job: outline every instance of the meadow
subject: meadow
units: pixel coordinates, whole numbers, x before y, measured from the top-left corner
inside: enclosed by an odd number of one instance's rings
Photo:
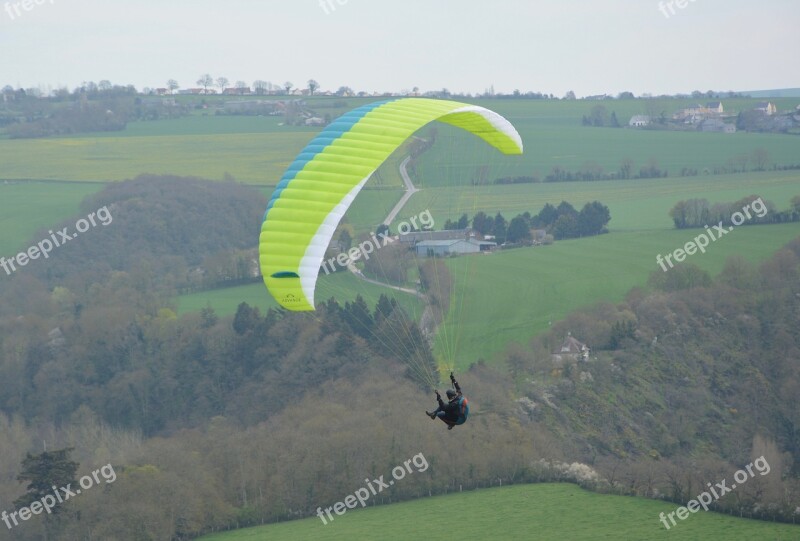
[[[196,312],[210,305],[220,315],[234,314],[240,302],[245,302],[260,309],[264,313],[271,308],[278,308],[277,302],[270,296],[263,283],[260,281],[256,283],[235,287],[204,291],[180,296],[177,300],[178,313]],[[396,299],[409,314],[419,314],[423,307],[421,300],[412,295],[395,293],[382,287],[361,281],[348,272],[339,272],[320,276],[315,296],[318,305],[331,298],[336,298],[343,306],[345,302],[354,300],[356,295],[361,295],[371,308],[376,304],[381,294],[387,294]]]
[[[574,101],[493,99],[471,101],[505,114],[521,132],[526,148],[524,156],[502,156],[476,138],[445,125],[436,126],[437,143],[418,160],[412,174],[421,189],[398,215],[399,221],[429,209],[439,229],[450,219],[482,210],[492,215],[500,210],[508,220],[520,212],[537,213],[545,203],[568,201],[577,207],[596,199],[611,208],[610,234],[595,238],[561,242],[551,246],[448,261],[455,279],[454,307],[437,339],[436,351],[445,358],[458,357],[459,364],[496,356],[510,341],[524,342],[569,312],[600,300],[619,301],[631,287],[643,285],[655,267],[655,255],[676,249],[694,236],[691,232],[675,232],[667,213],[680,198],[703,197],[713,202],[731,201],[756,193],[784,210],[800,191],[800,171],[772,171],[717,175],[704,173],[756,148],[767,149],[772,163],[795,163],[800,155],[800,138],[770,134],[716,134],[582,127],[579,118],[598,104],[616,112],[621,123],[649,106],[644,100]],[[147,172],[221,179],[227,174],[270,195],[277,179],[318,128],[281,126],[282,117],[221,116],[195,109],[190,116],[176,119],[130,123],[124,132],[30,140],[0,140],[1,185],[0,218],[4,233],[0,242],[3,255],[24,248],[36,230],[78,213],[79,199],[109,183]],[[635,161],[634,171],[651,159],[671,172],[669,178],[503,185],[471,185],[472,178],[547,174],[554,165],[576,171],[589,162],[613,172],[625,158]],[[397,167],[407,152],[405,148],[393,153],[359,196],[345,217],[358,234],[375,229],[403,193]],[[741,254],[755,261],[765,258],[800,232],[797,223],[783,226],[745,227],[691,262],[713,273],[719,271],[728,255]],[[191,294],[176,301],[181,313],[211,305],[221,314],[231,314],[242,300],[267,308],[271,302],[260,284]],[[334,295],[343,302],[360,293],[372,304],[379,294],[378,288],[339,274],[321,279],[317,300]],[[376,100],[369,98],[309,98],[317,113],[337,115],[347,109]],[[668,113],[699,100],[656,100]],[[722,100],[728,110],[751,107],[755,100]],[[680,167],[699,168],[699,176],[678,177]],[[408,294],[390,293],[405,304],[417,302]],[[779,99],[778,108],[787,109],[797,100]],[[434,134],[426,127],[418,135],[429,138]],[[197,98],[178,97],[181,101],[197,102]],[[52,182],[18,182],[45,178]]]
[[[604,539],[693,541],[723,539],[733,541],[793,541],[800,540],[800,527],[751,520],[703,511],[690,515],[667,530],[659,520],[659,514],[673,512],[678,505],[645,499],[592,493],[571,484],[522,485],[478,490],[350,511],[326,525],[317,517],[205,536],[201,541],[253,541],[272,538],[277,541],[374,539],[403,541],[428,540],[434,537],[469,540],[498,539],[508,540],[575,541]]]

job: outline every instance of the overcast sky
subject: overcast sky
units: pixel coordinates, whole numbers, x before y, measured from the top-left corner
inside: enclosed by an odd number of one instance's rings
[[[311,77],[326,91],[349,85],[355,90],[398,91],[418,86],[424,91],[446,88],[452,91],[481,92],[493,84],[496,91],[530,90],[561,95],[572,89],[579,96],[624,91],[658,94],[710,90],[748,90],[800,87],[800,0],[686,0],[686,6],[660,9],[658,0],[137,0],[24,0],[0,0],[0,86],[74,87],[84,81],[106,80],[138,87],[162,87],[173,77],[183,88],[192,87],[203,72],[251,83],[257,79],[304,86]]]

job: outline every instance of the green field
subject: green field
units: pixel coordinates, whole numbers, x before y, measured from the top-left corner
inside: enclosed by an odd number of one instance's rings
[[[0,255],[8,257],[27,247],[26,242],[30,241],[34,232],[40,229],[52,227],[66,218],[78,215],[80,202],[88,195],[96,192],[101,186],[90,184],[74,183],[0,182]]]
[[[659,520],[659,514],[674,512],[678,505],[644,499],[591,493],[571,484],[536,484],[487,489],[350,511],[325,525],[318,517],[205,536],[202,541],[253,541],[266,539],[288,541],[314,539],[320,541],[373,539],[407,541],[438,539],[479,540],[539,540],[543,541],[648,540],[696,541],[700,540],[759,541],[800,541],[800,527],[745,519],[701,511],[689,516],[667,530]]]
[[[573,311],[600,301],[619,302],[632,287],[644,286],[650,273],[661,270],[656,261],[656,255],[670,253],[698,235],[702,230],[664,230],[660,231],[624,232],[583,239],[557,241],[554,245],[497,252],[491,255],[448,259],[456,287],[450,312],[437,337],[436,350],[438,356],[463,368],[482,357],[491,361],[512,342],[523,343]],[[709,246],[705,254],[697,253],[686,260],[713,274],[721,271],[728,257],[738,254],[753,262],[766,259],[784,244],[800,235],[800,223],[763,226],[740,227]]]
[[[144,172],[197,176],[220,180],[227,171],[242,183],[274,185],[290,161],[319,130],[300,126],[280,126],[283,117],[218,116],[204,110],[183,118],[130,123],[125,131],[119,132],[30,140],[0,139],[0,179],[115,181],[131,178]],[[652,158],[675,177],[683,166],[702,168],[724,165],[734,156],[761,148],[768,150],[770,163],[796,163],[800,154],[800,139],[786,135],[738,133],[734,134],[694,133],[582,127],[579,120],[598,104],[616,112],[623,125],[631,115],[645,112],[647,100],[582,101],[532,100],[466,100],[491,108],[508,117],[521,133],[526,149],[525,155],[508,168],[500,167],[497,173],[546,175],[556,164],[575,171],[587,163],[599,163],[607,172],[617,170],[622,160],[632,158],[637,169]],[[424,186],[437,186],[436,175],[428,175],[443,163],[459,163],[463,173],[470,173],[482,152],[475,153],[467,135],[443,125],[439,127],[441,143],[424,155],[420,168]],[[349,98],[345,100],[315,98],[309,101],[316,114],[336,117],[347,109],[378,100]],[[669,114],[698,100],[661,100],[660,104]],[[722,100],[729,111],[752,107],[756,100]],[[794,108],[796,100],[777,99],[779,109]]]
[[[230,288],[206,291],[185,295],[178,298],[178,313],[198,311],[207,306],[211,306],[220,315],[234,314],[241,301],[260,308],[264,312],[271,308],[278,308],[277,304],[267,291],[263,283],[258,283]],[[399,293],[361,281],[345,271],[321,276],[317,283],[316,299],[319,304],[332,297],[337,299],[343,306],[346,301],[352,301],[358,293],[362,296],[370,307],[374,306],[382,293],[389,293],[391,297],[397,300],[409,314],[419,314],[422,309],[421,301],[411,294]]]
[[[437,144],[419,159],[415,176],[421,190],[398,215],[397,222],[430,209],[438,228],[463,213],[502,211],[508,220],[519,212],[537,212],[545,204],[567,200],[577,207],[597,199],[611,208],[610,235],[482,257],[448,260],[456,277],[453,309],[438,338],[437,351],[443,358],[457,357],[460,363],[493,357],[511,341],[523,342],[572,310],[600,300],[619,301],[630,288],[644,283],[655,266],[655,255],[679,248],[695,234],[674,231],[667,213],[677,200],[702,196],[713,202],[733,201],[754,193],[774,202],[779,209],[787,209],[791,197],[800,194],[800,171],[678,177],[679,166],[705,168],[725,164],[731,157],[760,147],[768,150],[771,162],[788,163],[799,161],[800,139],[787,135],[688,133],[581,127],[579,118],[598,103],[616,112],[621,122],[631,115],[645,112],[646,100],[582,101],[523,100],[470,100],[505,114],[521,132],[526,148],[525,156],[504,157],[476,138],[445,125],[438,126]],[[268,197],[285,168],[318,129],[281,126],[282,117],[217,116],[195,109],[190,116],[178,119],[131,123],[125,132],[34,140],[0,140],[1,177],[12,181],[1,185],[0,216],[3,233],[0,246],[7,255],[25,247],[35,230],[77,214],[79,199],[103,186],[65,182],[17,183],[14,179],[103,182],[130,178],[144,172],[198,176],[220,180],[227,172],[240,181],[255,184]],[[496,176],[546,174],[554,164],[574,170],[591,161],[611,172],[625,158],[633,159],[637,168],[651,158],[670,170],[670,178],[656,179],[471,186],[480,163],[490,164],[489,180]],[[797,225],[743,228],[712,246],[707,254],[694,256],[691,262],[716,273],[730,254],[742,254],[756,261],[767,257],[800,231]],[[402,194],[397,166],[407,151],[402,149],[391,156],[345,216],[358,233],[373,230]],[[231,314],[242,300],[268,307],[266,290],[259,285],[193,294],[177,300],[181,312],[196,310],[210,303],[222,314]],[[321,279],[317,300],[334,295],[343,302],[360,293],[372,304],[381,290],[343,275]],[[316,113],[334,115],[375,99],[312,99]],[[751,107],[753,100],[723,100],[728,110]],[[662,105],[669,112],[698,100],[665,100]],[[792,100],[777,100],[780,109],[795,107]],[[392,294],[404,302],[415,302],[409,295]],[[197,103],[197,97],[181,97],[181,101]],[[423,129],[419,136],[431,137],[431,129]]]

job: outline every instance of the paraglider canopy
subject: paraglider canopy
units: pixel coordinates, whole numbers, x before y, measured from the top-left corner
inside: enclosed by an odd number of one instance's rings
[[[342,217],[366,182],[379,166],[418,129],[435,120],[456,126],[474,134],[505,154],[521,154],[523,150],[521,138],[513,126],[499,114],[482,107],[453,101],[416,98],[403,98],[372,103],[353,110],[336,119],[308,144],[289,167],[278,184],[268,204],[262,225],[259,248],[261,270],[266,286],[280,305],[289,310],[298,311],[314,310],[314,291],[325,251]]]

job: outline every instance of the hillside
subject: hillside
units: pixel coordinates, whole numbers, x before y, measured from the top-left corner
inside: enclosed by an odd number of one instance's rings
[[[559,541],[593,541],[598,539],[637,540],[641,541],[662,540],[695,541],[699,540],[762,541],[800,541],[800,526],[778,525],[704,512],[693,515],[667,530],[659,520],[659,513],[675,512],[676,506],[641,499],[591,493],[570,484],[537,484],[485,489],[348,512],[325,525],[316,517],[292,522],[205,536],[200,541],[251,541],[269,539],[277,541],[371,539],[378,531],[380,540],[420,541],[438,537],[445,531],[448,537],[472,541],[488,539]]]

